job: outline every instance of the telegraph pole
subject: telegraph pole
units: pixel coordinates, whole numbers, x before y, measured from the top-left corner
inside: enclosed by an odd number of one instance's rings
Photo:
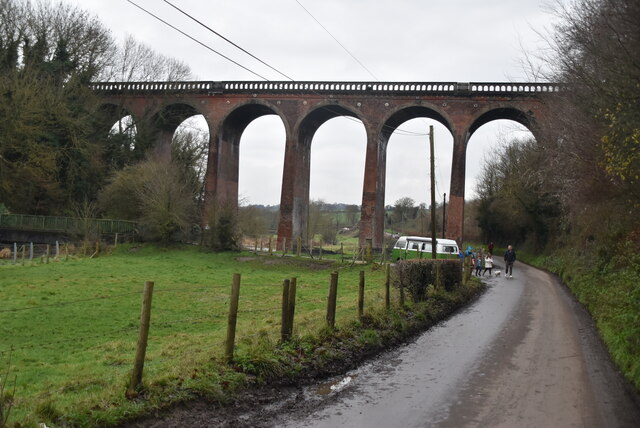
[[[436,226],[436,215],[435,208],[436,210],[435,195],[435,171],[434,148],[434,129],[433,125],[430,125],[429,137],[430,145],[430,170],[431,192],[431,221],[432,225],[431,229],[432,245],[432,259],[437,259],[437,249]]]
[[[444,240],[445,236],[445,231],[446,213],[446,193],[444,193],[443,200],[443,214],[442,233],[442,237]]]

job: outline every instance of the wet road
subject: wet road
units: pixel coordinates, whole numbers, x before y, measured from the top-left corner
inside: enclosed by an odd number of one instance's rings
[[[564,288],[550,275],[517,263],[514,278],[494,277],[488,279],[488,291],[468,308],[420,336],[412,343],[387,353],[358,369],[324,384],[311,386],[300,392],[296,402],[267,425],[294,427],[458,427],[469,426],[522,427],[640,427],[639,399],[622,380],[610,361],[599,340],[589,317]]]

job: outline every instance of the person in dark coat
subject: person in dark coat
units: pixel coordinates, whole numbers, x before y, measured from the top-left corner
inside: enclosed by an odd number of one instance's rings
[[[506,251],[504,256],[505,266],[505,277],[513,277],[512,273],[513,267],[513,265],[516,260],[516,254],[511,245],[509,245],[507,251]]]

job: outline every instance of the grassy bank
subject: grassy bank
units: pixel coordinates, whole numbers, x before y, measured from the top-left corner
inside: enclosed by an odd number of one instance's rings
[[[330,372],[340,366],[398,341],[451,312],[479,291],[477,284],[448,293],[432,293],[431,299],[423,305],[387,312],[383,310],[383,270],[326,261],[306,261],[288,257],[258,257],[248,253],[211,254],[188,248],[168,250],[151,247],[123,246],[108,256],[29,266],[5,266],[0,269],[0,328],[2,332],[0,347],[0,374],[17,380],[10,422],[20,421],[27,426],[46,421],[48,425],[107,426],[146,414],[174,403],[197,397],[223,402],[235,391],[253,382],[281,379],[292,380]],[[144,376],[144,395],[130,402],[124,395],[135,352],[143,282],[155,281],[149,341]],[[242,274],[236,357],[233,365],[224,364],[222,357],[231,278],[234,271]],[[298,287],[294,341],[278,347],[282,279],[298,277]],[[329,273],[336,269],[340,276],[336,331],[328,330],[324,321]],[[365,320],[355,321],[359,270],[366,271]]]
[[[640,256],[635,248],[629,245],[628,248],[621,247],[612,257],[605,257],[587,248],[577,251],[568,249],[560,251],[550,256],[536,256],[522,254],[523,260],[558,274],[563,281],[586,307],[596,323],[598,330],[614,361],[628,380],[640,391]]]

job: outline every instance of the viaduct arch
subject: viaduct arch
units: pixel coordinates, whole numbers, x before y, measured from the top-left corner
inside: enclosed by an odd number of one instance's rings
[[[169,150],[174,131],[184,119],[197,114],[203,115],[209,127],[209,154],[205,184],[205,198],[208,203],[227,204],[237,208],[238,194],[239,145],[242,134],[249,123],[263,115],[276,115],[281,119],[285,130],[285,157],[281,193],[278,243],[292,243],[298,237],[306,237],[310,174],[310,148],[314,134],[323,123],[337,116],[350,116],[363,122],[367,141],[361,212],[360,243],[372,238],[374,248],[381,248],[383,243],[386,152],[388,141],[394,130],[408,120],[421,117],[433,119],[443,124],[453,135],[453,153],[446,236],[461,242],[463,238],[466,152],[469,139],[479,127],[493,120],[511,119],[527,127],[534,135],[538,134],[547,114],[545,99],[560,91],[558,85],[551,83],[494,83],[418,82],[398,83],[362,82],[206,82],[168,82],[94,83],[91,88],[103,101],[106,111],[131,113],[139,132],[149,133],[161,151]]]

